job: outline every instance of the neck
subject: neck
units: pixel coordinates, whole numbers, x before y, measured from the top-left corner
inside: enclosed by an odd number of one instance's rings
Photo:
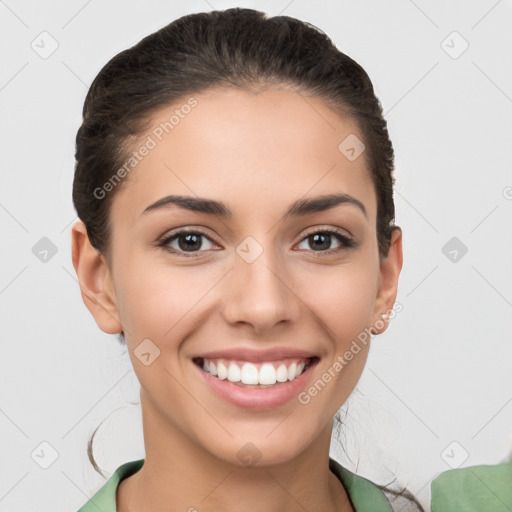
[[[334,474],[330,472],[328,465],[331,430],[330,422],[307,449],[291,460],[269,465],[242,466],[230,463],[213,455],[161,417],[149,401],[144,402],[141,394],[146,455],[143,467],[135,474],[125,479],[119,484],[116,497],[118,512],[131,512],[149,510],[156,512],[172,509],[190,512],[212,512],[220,510],[227,512],[295,512],[307,510],[321,510],[325,512],[353,512],[346,490]]]

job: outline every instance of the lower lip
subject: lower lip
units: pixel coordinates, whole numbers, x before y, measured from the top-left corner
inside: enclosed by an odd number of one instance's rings
[[[202,377],[214,392],[226,401],[240,408],[260,410],[274,408],[285,404],[298,395],[305,386],[312,375],[312,371],[316,366],[319,361],[315,361],[310,367],[298,377],[291,381],[284,382],[268,388],[251,388],[238,385],[227,380],[221,380],[202,370],[197,364],[193,363]]]

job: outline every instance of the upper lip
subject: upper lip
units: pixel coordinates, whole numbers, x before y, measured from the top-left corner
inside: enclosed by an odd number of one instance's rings
[[[192,358],[215,359],[242,360],[244,361],[255,362],[274,361],[288,358],[307,359],[317,357],[314,353],[308,351],[282,347],[277,347],[275,348],[262,350],[245,348],[237,348],[213,351],[202,353],[195,356]]]

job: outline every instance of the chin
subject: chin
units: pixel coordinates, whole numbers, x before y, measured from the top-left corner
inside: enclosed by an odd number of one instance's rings
[[[221,440],[217,438],[204,439],[204,448],[214,456],[228,464],[243,467],[257,467],[274,466],[288,463],[304,452],[314,439],[307,436],[312,432],[298,429],[292,424],[293,420],[289,419],[284,422],[290,421],[289,427],[270,425],[265,429],[259,425],[255,428],[250,428],[245,432],[240,427],[236,431],[236,435],[232,438],[227,435]]]

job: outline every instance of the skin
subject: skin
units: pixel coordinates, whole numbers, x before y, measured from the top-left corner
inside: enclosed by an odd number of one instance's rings
[[[119,512],[172,510],[282,512],[304,510],[353,511],[344,487],[327,468],[333,417],[354,389],[366,364],[369,343],[305,406],[296,400],[270,410],[254,411],[237,408],[220,398],[198,378],[191,357],[202,352],[239,346],[259,349],[286,346],[308,350],[320,356],[312,382],[319,378],[365,329],[375,325],[381,313],[391,310],[396,299],[398,278],[402,267],[402,232],[395,228],[387,258],[379,259],[376,228],[377,199],[364,154],[350,162],[337,147],[351,133],[363,138],[353,120],[334,114],[320,98],[306,97],[284,86],[254,93],[232,88],[193,94],[199,103],[138,165],[116,192],[111,207],[112,243],[108,261],[90,245],[83,223],[78,221],[72,228],[72,254],[84,301],[102,331],[115,334],[124,330],[131,361],[141,385],[140,393],[146,453],[144,467],[118,486],[117,501]],[[232,219],[226,219],[173,207],[140,215],[147,206],[170,193],[222,200],[235,212]],[[350,194],[365,205],[367,217],[354,205],[342,204],[330,210],[283,220],[284,211],[297,199],[338,192]],[[202,238],[203,245],[188,258],[156,246],[159,240],[176,228],[201,229],[212,241]],[[344,248],[334,236],[327,248],[342,248],[331,256],[308,240],[308,228],[334,228],[358,242],[355,248]],[[249,235],[264,249],[252,264],[239,257],[235,249]],[[133,353],[142,340],[149,339],[160,349],[160,355],[147,367]],[[262,457],[255,466],[245,466],[236,453],[250,441]],[[152,127],[169,118],[176,105],[162,109],[152,118]],[[180,252],[177,239],[169,245]]]

